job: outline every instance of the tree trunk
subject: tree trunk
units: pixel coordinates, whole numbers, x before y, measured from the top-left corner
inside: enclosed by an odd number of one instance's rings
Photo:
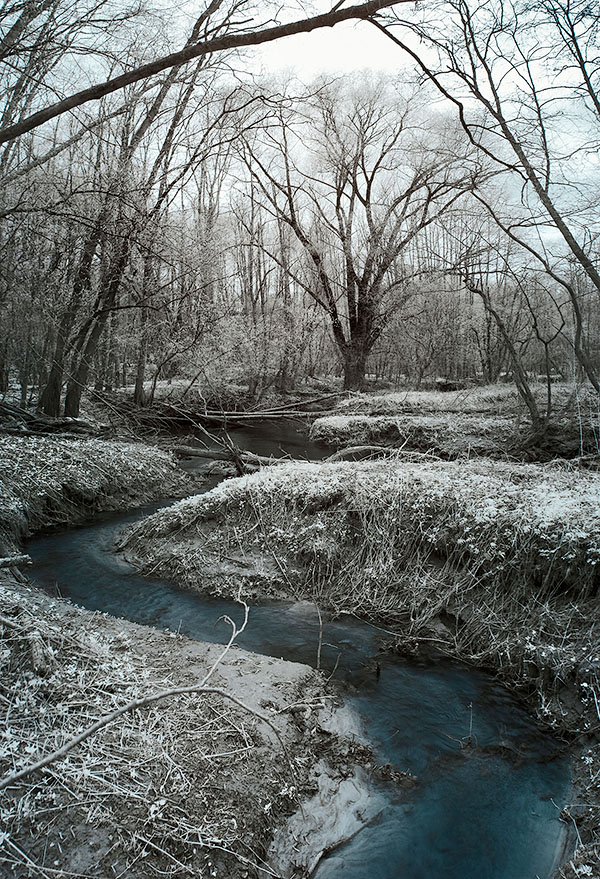
[[[115,303],[123,274],[128,261],[129,249],[129,238],[124,234],[120,242],[116,259],[112,266],[108,280],[104,287],[104,295],[98,305],[95,316],[88,323],[87,333],[79,337],[75,347],[75,352],[65,400],[65,417],[79,417],[80,405],[82,392],[87,383],[92,359],[96,351],[101,336]]]
[[[343,386],[344,390],[361,390],[364,388],[365,380],[366,362],[368,354],[364,349],[362,343],[360,346],[356,345],[349,346],[344,355],[344,382]]]
[[[40,397],[39,406],[40,410],[52,417],[57,417],[60,413],[60,404],[65,360],[67,356],[71,334],[85,291],[89,289],[91,281],[92,263],[97,248],[105,214],[101,211],[93,228],[84,243],[81,257],[67,306],[60,320],[50,372],[46,385]]]

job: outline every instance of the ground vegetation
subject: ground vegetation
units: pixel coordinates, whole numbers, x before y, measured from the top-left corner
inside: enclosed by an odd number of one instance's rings
[[[320,779],[328,779],[327,806],[318,819],[320,830],[316,846],[309,840],[300,852],[281,841],[277,851],[278,868],[286,874],[305,862],[317,863],[325,849],[339,841],[335,815],[369,798],[367,778],[354,768],[372,760],[352,715],[337,708],[337,699],[318,673],[307,667],[246,653],[232,646],[238,631],[233,623],[221,620],[230,646],[209,645],[72,606],[26,582],[28,556],[23,554],[21,540],[43,526],[76,524],[102,510],[127,508],[169,494],[194,492],[198,483],[177,470],[173,456],[145,444],[70,437],[4,437],[0,439],[2,551],[0,555],[0,654],[3,672],[0,696],[3,732],[0,747],[0,789],[1,793],[0,872],[16,877],[61,877],[122,875],[145,878],[151,871],[173,876],[192,871],[198,876],[243,879],[271,873],[268,850],[274,831],[319,790]]]
[[[409,653],[426,644],[493,670],[522,693],[540,719],[576,746],[579,795],[563,816],[576,822],[581,839],[573,874],[597,867],[597,808],[600,663],[595,635],[599,585],[600,535],[598,474],[567,464],[528,465],[477,460],[447,462],[418,459],[353,463],[283,464],[251,476],[226,482],[205,496],[186,500],[136,526],[128,537],[126,549],[142,568],[210,593],[229,594],[241,587],[248,597],[289,595],[314,601],[326,612],[356,614],[381,622],[398,633],[390,648]]]

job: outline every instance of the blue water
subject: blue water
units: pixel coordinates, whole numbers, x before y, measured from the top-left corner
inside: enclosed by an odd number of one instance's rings
[[[412,662],[380,653],[382,631],[352,618],[323,621],[321,666],[344,684],[346,696],[359,713],[379,763],[410,771],[418,780],[412,789],[387,789],[387,806],[374,823],[322,861],[315,873],[316,879],[541,879],[549,877],[566,844],[566,831],[558,816],[569,790],[569,761],[550,737],[541,731],[513,697],[487,674],[455,662]],[[112,550],[117,535],[129,524],[159,507],[155,504],[134,513],[101,519],[86,527],[48,534],[30,540],[27,550],[34,562],[31,578],[81,606],[212,642],[226,642],[231,629],[217,619],[224,613],[241,623],[243,610],[229,601],[203,598],[169,584],[140,577]],[[249,625],[237,643],[248,650],[316,665],[320,623],[315,609],[307,604],[273,602],[251,607]],[[471,747],[466,745],[472,723]]]

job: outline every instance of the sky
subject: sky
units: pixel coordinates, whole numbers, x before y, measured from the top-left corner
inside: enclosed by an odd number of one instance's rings
[[[311,79],[320,72],[346,74],[367,68],[378,71],[395,72],[405,64],[401,50],[371,24],[362,21],[341,23],[333,27],[285,38],[270,44],[257,47],[252,53],[258,69],[262,68],[265,73],[293,69],[300,79]]]

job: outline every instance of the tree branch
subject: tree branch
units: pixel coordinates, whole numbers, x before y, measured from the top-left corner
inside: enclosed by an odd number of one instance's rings
[[[369,0],[363,3],[343,9],[338,9],[309,18],[249,33],[225,35],[186,47],[182,50],[157,59],[104,82],[93,85],[45,108],[0,131],[0,143],[7,142],[38,127],[48,121],[90,101],[97,100],[108,94],[173,67],[214,52],[259,45],[292,35],[309,32],[325,27],[331,27],[343,21],[355,19],[368,19],[381,10],[410,0]]]

